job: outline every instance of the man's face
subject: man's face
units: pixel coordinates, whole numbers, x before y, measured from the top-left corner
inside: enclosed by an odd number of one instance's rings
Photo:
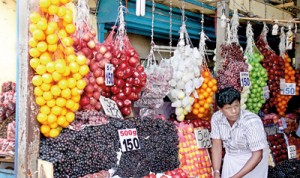
[[[224,108],[220,108],[219,106],[219,110],[225,115],[225,117],[229,120],[227,121],[234,122],[238,119],[240,112],[240,102],[237,100],[236,100],[231,104],[227,104],[222,107]]]

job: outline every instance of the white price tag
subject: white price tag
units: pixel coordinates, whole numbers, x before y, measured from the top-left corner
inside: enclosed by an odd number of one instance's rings
[[[106,86],[110,86],[114,85],[114,80],[113,69],[113,65],[111,64],[107,64],[106,62],[105,67],[105,84]]]
[[[283,94],[285,86],[285,79],[281,78],[280,81],[280,88],[281,94]]]
[[[100,96],[100,101],[102,106],[104,110],[106,115],[110,117],[116,118],[120,118],[123,119],[123,117],[116,103],[112,100],[108,98],[106,98],[102,96]]]
[[[122,152],[130,151],[140,149],[140,144],[137,133],[136,129],[135,128],[133,129],[124,129],[118,130],[119,138],[121,144],[121,148]]]
[[[288,158],[291,159],[295,159],[297,155],[296,152],[296,146],[295,145],[292,145],[287,147],[288,149]]]
[[[263,87],[263,91],[264,99],[266,100],[270,98],[270,92],[268,86],[264,86],[266,87]]]
[[[281,89],[281,94],[284,95],[296,95],[296,83],[285,83],[284,89],[282,91]]]
[[[240,79],[241,85],[242,87],[246,86],[250,86],[251,85],[250,81],[249,74],[248,72],[240,72]]]
[[[209,133],[208,129],[202,129],[198,128],[200,129],[194,129],[194,132],[196,139],[198,147],[199,148],[208,148],[212,147],[212,145],[210,137],[210,133]]]

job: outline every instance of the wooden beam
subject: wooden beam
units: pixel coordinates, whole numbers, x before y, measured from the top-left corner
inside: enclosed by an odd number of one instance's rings
[[[290,7],[295,5],[294,2],[288,2],[290,3],[278,4],[280,5],[275,5],[275,7],[279,8],[283,8]]]
[[[39,152],[39,139],[40,134],[36,119],[36,112],[38,111],[37,107],[35,103],[33,92],[33,87],[31,83],[31,77],[33,73],[29,66],[28,45],[28,35],[29,18],[30,12],[38,9],[38,0],[30,0],[28,1],[17,1],[17,40],[18,38],[17,47],[17,85],[16,114],[16,119],[17,127],[16,125],[17,134],[16,132],[15,159],[15,177],[22,178],[37,178],[37,160]]]

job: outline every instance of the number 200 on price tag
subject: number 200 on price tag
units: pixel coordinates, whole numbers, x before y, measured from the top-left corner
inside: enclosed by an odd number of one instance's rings
[[[122,130],[118,130],[119,137],[121,145],[122,152],[130,151],[140,149],[140,144],[137,133],[136,129],[120,129]]]

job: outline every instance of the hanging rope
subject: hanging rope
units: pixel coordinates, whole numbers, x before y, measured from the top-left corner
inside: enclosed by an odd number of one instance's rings
[[[234,9],[234,13],[232,18],[231,21],[231,42],[236,43],[239,45],[238,34],[239,20],[238,13],[237,9]]]
[[[169,41],[170,50],[172,47],[172,7],[173,3],[172,5],[172,0],[170,0],[170,26],[169,33],[170,43]],[[172,54],[171,50],[170,51],[169,54],[171,58]]]
[[[285,54],[286,48],[286,36],[284,31],[284,27],[281,27],[280,41],[279,46],[280,55],[283,56]]]
[[[250,22],[248,22],[246,31],[247,41],[247,45],[245,51],[246,53],[253,54],[253,47],[254,41],[253,37],[254,35],[252,29],[252,24],[251,26]]]

